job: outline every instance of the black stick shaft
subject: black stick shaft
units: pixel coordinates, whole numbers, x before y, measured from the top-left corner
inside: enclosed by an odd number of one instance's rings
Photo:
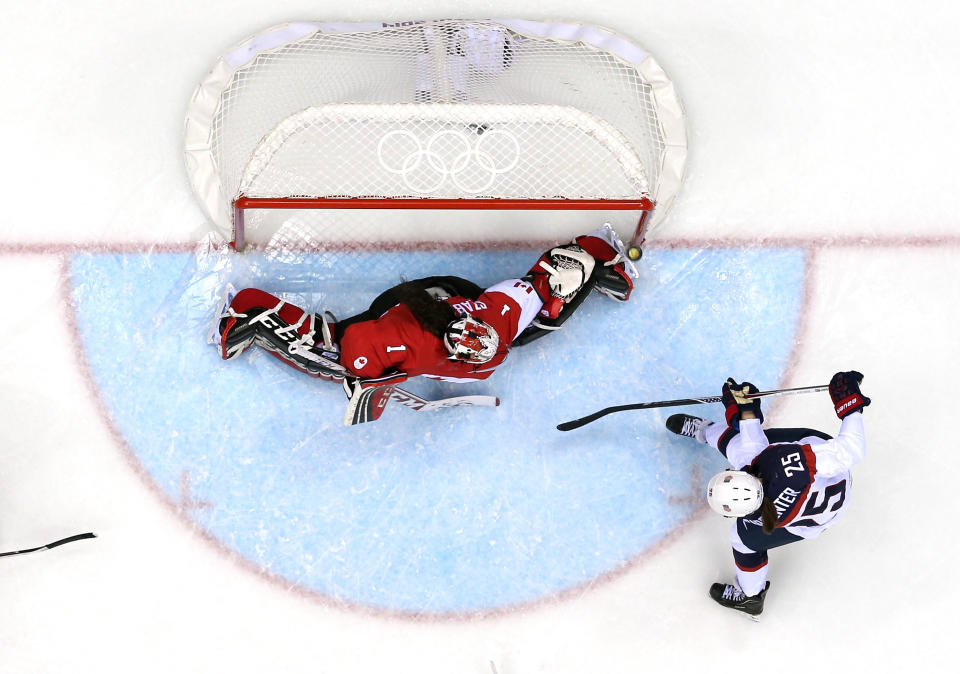
[[[42,546],[28,549],[0,553],[0,557],[7,556],[29,553],[53,548],[68,543],[84,539],[95,538],[95,534],[88,532],[86,533],[78,534],[62,539],[53,542]]]
[[[623,411],[689,405],[714,403],[721,401],[721,396],[703,396],[705,397],[628,404],[617,406],[608,407],[583,417],[558,424],[557,429],[561,431],[568,431],[581,427],[609,414]],[[770,396],[824,391],[829,389],[827,385],[819,385],[766,391],[748,395],[747,398],[756,398]]]

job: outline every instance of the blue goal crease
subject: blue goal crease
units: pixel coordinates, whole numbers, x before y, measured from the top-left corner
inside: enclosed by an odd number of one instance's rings
[[[799,249],[681,249],[647,251],[632,299],[623,305],[594,293],[559,331],[515,350],[490,379],[469,386],[414,380],[409,387],[425,395],[497,394],[503,400],[500,408],[455,408],[422,414],[391,406],[377,423],[343,427],[344,396],[339,387],[301,375],[256,348],[227,363],[204,341],[224,284],[261,287],[312,310],[347,316],[362,310],[377,293],[405,278],[457,273],[485,286],[521,274],[541,251],[349,253],[286,264],[263,255],[79,254],[71,257],[70,276],[79,332],[93,378],[118,430],[152,479],[176,503],[187,486],[191,502],[204,504],[186,511],[201,528],[251,562],[312,592],[389,610],[447,612],[486,610],[533,601],[594,580],[655,545],[699,509],[694,479],[703,483],[723,459],[663,430],[664,418],[680,408],[618,413],[566,434],[555,425],[610,405],[711,393],[728,375],[747,379],[773,389],[787,368],[804,296],[804,252]],[[720,419],[720,410],[704,407],[696,411]]]

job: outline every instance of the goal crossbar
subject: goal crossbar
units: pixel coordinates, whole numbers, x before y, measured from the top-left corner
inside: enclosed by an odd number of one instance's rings
[[[555,210],[586,211],[590,210],[639,211],[637,229],[639,233],[648,214],[653,211],[655,204],[648,198],[611,200],[605,199],[535,199],[477,198],[440,198],[330,197],[286,197],[280,198],[258,197],[239,196],[233,203],[234,238],[230,245],[241,251],[245,245],[244,226],[246,210],[259,209],[306,209],[389,210]]]

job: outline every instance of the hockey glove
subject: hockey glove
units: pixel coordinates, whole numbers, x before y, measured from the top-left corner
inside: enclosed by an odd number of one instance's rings
[[[863,395],[858,387],[864,376],[857,371],[837,372],[832,378],[829,384],[829,392],[834,405],[837,416],[841,419],[854,412],[859,411],[871,403],[871,399]]]
[[[552,319],[558,316],[564,304],[572,299],[583,287],[591,277],[595,263],[593,258],[580,247],[572,244],[553,248],[545,253],[541,257],[523,278],[530,283],[543,303],[540,315]]]
[[[743,412],[752,412],[758,420],[763,421],[763,415],[761,409],[761,402],[759,398],[748,398],[747,395],[760,392],[756,386],[748,382],[739,384],[729,377],[722,387],[721,400],[725,407],[725,414],[728,425],[735,430],[739,430],[739,423]]]

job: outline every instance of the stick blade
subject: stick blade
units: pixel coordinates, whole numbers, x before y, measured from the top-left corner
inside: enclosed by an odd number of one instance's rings
[[[420,407],[418,411],[433,411],[456,406],[482,406],[493,407],[501,405],[498,397],[483,395],[469,395],[467,396],[461,396],[434,401],[429,401]]]
[[[96,538],[95,534],[91,532],[84,533],[78,534],[53,542],[43,547],[47,549],[51,549],[58,546],[72,542],[85,539]]]
[[[556,426],[557,430],[565,432],[579,428],[594,420],[594,418],[591,414],[591,416],[569,421],[563,422]]]
[[[91,532],[86,533],[78,534],[62,539],[53,542],[42,546],[26,549],[0,553],[0,557],[12,556],[46,550],[68,543],[89,538],[97,537]]]

